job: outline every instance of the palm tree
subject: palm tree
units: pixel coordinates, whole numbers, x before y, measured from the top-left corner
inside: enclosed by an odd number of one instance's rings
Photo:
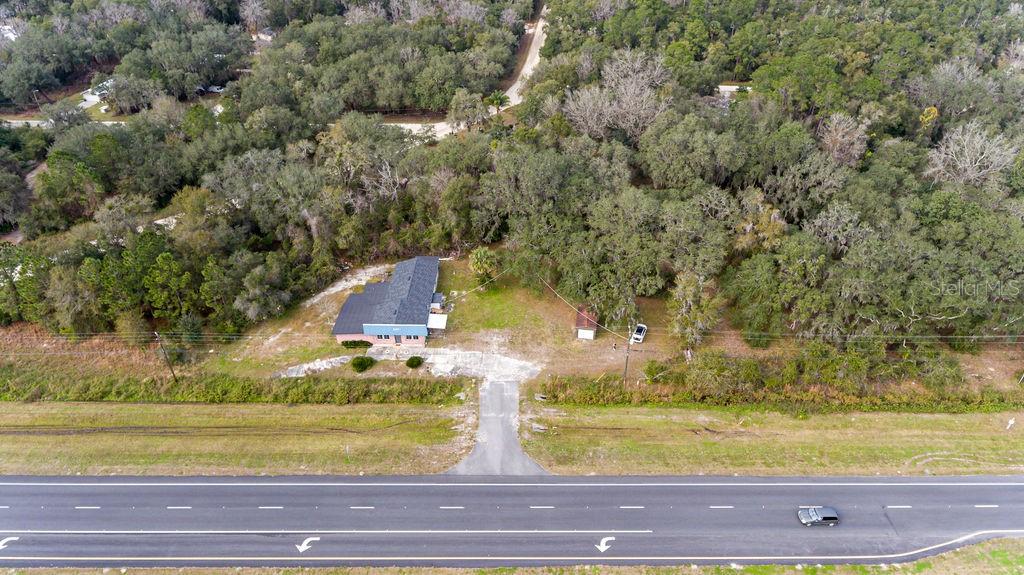
[[[484,103],[490,107],[495,107],[495,114],[500,113],[501,108],[508,105],[510,101],[509,97],[503,92],[499,90],[495,90],[483,99]]]

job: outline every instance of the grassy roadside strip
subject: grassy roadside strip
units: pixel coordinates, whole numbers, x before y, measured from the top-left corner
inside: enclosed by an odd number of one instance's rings
[[[380,575],[632,575],[664,575],[684,573],[695,575],[887,575],[895,572],[925,575],[1017,575],[1024,572],[1024,539],[1002,539],[982,543],[897,567],[872,565],[822,566],[805,565],[798,569],[794,566],[752,566],[736,569],[730,566],[687,566],[681,571],[679,567],[618,567],[596,566],[545,568],[463,569],[429,568],[328,568],[264,569],[246,568],[230,570],[237,575]],[[220,575],[225,569],[129,569],[127,573],[143,573],[147,575]],[[9,572],[13,575],[84,575],[97,570],[73,569],[16,569]]]
[[[961,390],[954,392],[935,393],[910,386],[896,386],[877,395],[846,394],[832,390],[755,389],[727,395],[703,395],[681,386],[666,384],[623,383],[614,379],[603,380],[583,377],[560,376],[551,378],[540,385],[540,392],[559,405],[578,406],[636,406],[702,409],[707,407],[734,408],[741,410],[768,410],[800,415],[815,413],[884,412],[895,413],[996,413],[1024,409],[1024,390],[1005,391],[991,390]]]
[[[457,401],[456,396],[469,382],[464,378],[437,379],[388,377],[364,378],[309,377],[285,379],[255,378],[219,373],[186,373],[179,376],[177,382],[168,376],[140,377],[124,373],[68,376],[52,366],[0,364],[0,401],[55,401],[205,403],[267,403],[343,405],[361,403],[447,404]]]
[[[540,391],[556,404],[597,406],[628,405],[691,407],[734,407],[782,411],[792,413],[838,413],[859,411],[941,413],[999,412],[1024,408],[1024,388],[973,388],[967,385],[955,360],[939,353],[916,352],[893,358],[880,349],[864,352],[855,350],[841,351],[812,341],[806,345],[796,357],[777,360],[728,357],[715,351],[698,354],[691,362],[672,364],[651,361],[644,367],[645,377],[638,381],[623,381],[617,376],[586,377],[580,376],[554,376],[540,383]]]
[[[569,406],[530,402],[528,420],[546,430],[523,424],[524,450],[555,474],[591,474],[834,475],[1012,474],[1024,471],[1024,429],[1006,427],[1010,417],[1021,418],[1021,413],[928,414],[870,413],[816,414],[797,417],[781,413],[736,408],[610,407]]]
[[[471,445],[459,428],[465,406],[449,406],[397,404],[316,405],[233,404],[229,405],[40,402],[0,408],[0,474],[140,474],[144,475],[273,474],[397,474],[442,472],[458,461]]]

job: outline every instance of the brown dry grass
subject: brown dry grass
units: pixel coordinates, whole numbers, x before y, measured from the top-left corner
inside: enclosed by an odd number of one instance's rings
[[[143,347],[126,344],[114,336],[104,336],[79,339],[57,336],[36,325],[20,323],[10,326],[0,327],[0,358],[3,362],[20,366],[47,366],[59,371],[67,377],[103,375],[114,373],[130,373],[140,378],[167,375],[167,368],[155,351],[155,344]]]
[[[470,408],[460,405],[445,407],[395,404],[323,405],[230,405],[87,403],[38,403],[11,405],[0,411],[0,474],[128,474],[132,475],[345,474],[431,473],[445,471],[463,457],[471,446],[465,424]]]
[[[525,421],[542,425],[547,430],[540,434],[523,425],[524,449],[546,468],[558,474],[690,474],[799,475],[808,473],[832,475],[897,475],[1019,473],[1024,469],[1024,428],[1006,428],[1011,417],[1022,418],[1018,413],[942,414],[864,413],[813,415],[800,418],[784,414],[738,409],[697,409],[637,407],[553,407],[528,399]]]

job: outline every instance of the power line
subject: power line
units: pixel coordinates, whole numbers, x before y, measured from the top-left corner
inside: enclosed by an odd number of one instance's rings
[[[482,283],[476,287],[456,297],[452,298],[451,303],[461,300],[473,293],[484,288],[489,284],[495,281],[513,268],[515,266],[509,266],[493,277]]]
[[[553,293],[562,301],[572,309],[577,312],[577,306],[573,304],[563,297],[542,277],[538,276],[538,279]],[[595,320],[594,322],[597,326],[614,335],[622,339],[629,341],[631,339],[612,330]]]
[[[907,341],[939,343],[953,341],[976,342],[997,345],[1024,345],[1024,334],[990,334],[968,335],[893,334],[849,334],[821,338],[827,341]],[[279,340],[330,340],[330,334],[325,332],[304,332],[284,331],[273,333],[227,334],[177,332],[163,332],[160,336],[198,343],[228,343]],[[108,341],[156,342],[152,332],[81,332],[73,335],[28,333],[9,335],[7,342],[47,342],[77,344],[95,340]],[[816,337],[788,332],[753,332],[739,330],[707,330],[706,335],[733,336],[799,340],[812,340]],[[597,324],[603,329],[620,337],[625,337],[614,330],[625,327],[617,324]],[[577,307],[542,281],[560,300],[575,311]],[[669,334],[673,331],[666,328],[648,327],[650,333]]]
[[[941,335],[937,334],[893,334],[848,334],[820,338],[829,341],[907,341],[939,343],[953,341],[976,342],[1003,345],[1024,345],[1024,334]],[[272,333],[226,334],[162,331],[160,336],[200,343],[229,343],[266,340],[330,340],[330,334],[326,332],[305,332],[283,331]],[[157,341],[152,332],[80,332],[72,335],[37,333],[11,334],[6,338],[8,342],[48,342],[78,344],[91,340],[107,340],[144,342]],[[789,332],[761,332],[738,330],[707,330],[706,335],[753,337],[777,339],[806,340],[817,339],[813,336]],[[614,330],[625,327],[617,324],[598,324],[599,327],[620,337],[626,338]],[[576,306],[563,297],[542,279],[542,283],[564,303],[575,311]],[[672,330],[668,328],[648,327],[650,333],[671,334]],[[468,292],[457,299],[469,296]]]

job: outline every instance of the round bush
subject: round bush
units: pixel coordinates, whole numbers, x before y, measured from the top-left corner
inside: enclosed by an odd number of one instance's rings
[[[405,365],[410,368],[414,369],[420,367],[424,363],[424,359],[419,356],[411,356],[406,360]]]
[[[357,372],[363,372],[367,370],[377,362],[373,358],[366,356],[358,356],[353,358],[351,362],[352,368]]]

